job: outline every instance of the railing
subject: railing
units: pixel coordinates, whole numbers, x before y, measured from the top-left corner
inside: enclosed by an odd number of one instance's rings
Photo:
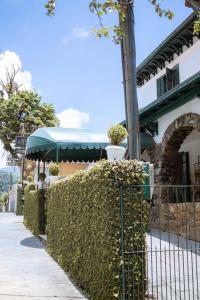
[[[120,267],[121,291],[120,300],[141,300],[146,299],[169,300],[196,300],[200,298],[200,203],[197,196],[200,190],[200,186],[175,186],[165,185],[163,186],[150,186],[146,187],[142,186],[120,187],[120,199],[121,245],[120,252],[122,259],[122,263]],[[154,191],[152,199],[144,199],[146,195],[150,194],[146,192],[146,188]],[[134,213],[134,205],[139,205],[137,217]],[[141,194],[140,205],[135,195]],[[144,234],[145,242],[145,247],[142,242],[142,234]],[[138,243],[133,242],[139,236]],[[147,227],[146,225],[146,218],[148,218]]]

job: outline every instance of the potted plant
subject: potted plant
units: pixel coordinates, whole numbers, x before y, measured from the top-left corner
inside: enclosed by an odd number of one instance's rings
[[[59,172],[59,165],[56,163],[51,163],[49,167],[49,172],[51,176],[58,176]]]
[[[33,178],[30,174],[27,178],[28,183],[29,182],[33,182]]]
[[[8,202],[8,193],[4,193],[4,195],[3,193],[0,199],[0,202],[2,210],[2,212],[5,212],[6,210],[6,205]]]
[[[49,175],[50,182],[53,182],[60,179],[65,178],[62,176],[58,176],[59,172],[59,164],[55,163],[51,162],[53,163],[50,163],[49,168],[49,173],[50,177]]]
[[[112,161],[116,160],[120,160],[124,159],[125,151],[126,153],[126,148],[120,145],[123,141],[128,135],[127,130],[121,125],[115,125],[108,130],[108,137],[111,143],[111,146],[107,146],[106,148],[108,160]]]

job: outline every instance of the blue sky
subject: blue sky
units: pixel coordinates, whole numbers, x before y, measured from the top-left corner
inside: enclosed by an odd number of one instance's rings
[[[111,40],[98,40],[90,34],[90,29],[99,23],[97,18],[89,12],[88,7],[89,0],[58,0],[56,16],[52,18],[46,17],[44,6],[45,0],[0,0],[0,17],[1,39],[0,47],[2,51],[8,50],[16,52],[19,56],[25,69],[30,71],[32,75],[34,88],[42,93],[43,101],[52,103],[58,113],[69,108],[90,114],[90,121],[86,127],[98,130],[105,130],[112,125],[124,119],[124,103],[121,68],[120,47],[113,44]],[[137,62],[139,63],[182,21],[192,12],[184,7],[184,0],[165,0],[165,7],[170,8],[174,11],[175,17],[173,21],[169,21],[163,18],[156,16],[150,3],[146,0],[136,0],[136,30],[137,52]]]

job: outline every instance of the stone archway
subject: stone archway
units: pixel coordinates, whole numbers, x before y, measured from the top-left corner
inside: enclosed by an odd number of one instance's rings
[[[176,183],[175,176],[176,161],[180,147],[183,142],[190,133],[195,129],[200,130],[200,115],[192,113],[187,113],[177,118],[174,122],[170,124],[165,133],[162,140],[161,144],[157,145],[153,157],[154,155],[155,177],[155,183],[158,184],[164,185],[168,184],[172,185]]]

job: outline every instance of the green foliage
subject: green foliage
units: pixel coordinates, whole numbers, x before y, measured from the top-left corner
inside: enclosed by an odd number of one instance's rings
[[[47,15],[52,16],[56,15],[55,14],[55,0],[49,0],[45,6],[47,10]]]
[[[33,177],[32,176],[28,176],[27,179],[29,182],[33,182]]]
[[[16,211],[16,215],[23,215],[24,201],[24,191],[22,187],[18,185],[17,190],[17,200]]]
[[[30,191],[36,190],[36,187],[34,183],[31,183],[27,185],[24,190],[25,192],[26,193]]]
[[[127,10],[128,6],[134,4],[134,0],[120,0],[122,1],[114,0],[108,0],[104,1],[98,0],[92,0],[90,3],[89,7],[91,12],[97,14],[99,21],[100,26],[96,30],[96,27],[94,30],[98,38],[103,37],[110,37],[110,33],[112,33],[112,37],[114,42],[118,44],[120,43],[123,37],[124,31],[123,29],[126,23],[127,15]],[[172,19],[174,15],[172,11],[168,10],[162,9],[160,3],[156,0],[148,0],[154,7],[156,12],[160,17],[164,16],[168,18],[168,19]],[[119,25],[115,25],[108,27],[104,26],[102,20],[102,18],[109,14],[110,13],[118,13],[120,17],[120,20]]]
[[[45,191],[43,190],[31,190],[27,187],[25,190],[24,205],[24,223],[26,226],[33,234],[38,235],[41,233],[44,233],[45,228],[42,228],[42,218],[46,219],[46,205],[44,205],[44,216],[43,213],[43,205],[42,201],[44,201],[45,197]]]
[[[21,124],[24,124],[24,129],[25,133],[30,134],[38,128],[41,127],[49,127],[54,126],[58,123],[53,106],[50,104],[41,103],[41,97],[35,93],[26,91],[22,91],[12,95],[8,100],[0,99],[0,139],[3,143],[5,149],[12,154],[15,154],[12,144],[16,137],[20,134],[21,130]]]
[[[198,12],[197,17],[197,19],[194,24],[194,34],[200,34],[200,12]]]
[[[59,165],[56,163],[51,163],[49,166],[49,171],[50,175],[54,176],[58,176],[59,172]]]
[[[39,233],[39,191],[30,190],[26,187],[25,191],[24,202],[24,223],[27,227],[33,234],[38,235]]]
[[[94,28],[93,30],[98,38],[103,37],[110,37],[110,33],[114,34],[112,37],[114,42],[118,44],[121,42],[123,35],[123,25],[126,20],[126,11],[128,6],[135,2],[134,0],[119,0],[121,1],[115,0],[90,0],[89,4],[89,8],[91,12],[96,14],[99,19],[99,28]],[[154,7],[155,11],[160,17],[164,16],[168,18],[168,19],[172,19],[174,15],[172,11],[163,9],[162,8],[158,0],[148,0]],[[110,13],[118,13],[120,17],[119,25],[114,24],[113,26],[108,27],[103,25],[102,20],[103,17]],[[45,6],[47,10],[47,15],[51,16],[55,15],[56,0],[49,0]]]
[[[44,173],[39,173],[39,176],[38,177],[41,182],[44,182],[46,178],[46,174]]]
[[[3,193],[0,198],[0,205],[1,207],[6,205],[8,202],[8,193]]]
[[[137,161],[125,161],[115,162],[101,161],[93,166],[90,170],[84,171],[80,171],[66,180],[56,183],[49,188],[48,195],[47,224],[48,250],[49,252],[65,270],[69,272],[73,279],[93,300],[110,300],[119,299],[119,288],[120,284],[119,271],[123,263],[119,254],[120,238],[119,185],[143,184],[144,180],[143,165]],[[133,249],[139,245],[145,246],[145,236],[148,211],[146,201],[144,205],[143,194],[138,191],[134,195],[134,202],[129,192],[125,196],[126,206],[130,208],[131,213],[127,213],[127,222],[133,225],[135,231],[134,239],[126,240],[127,245]],[[145,266],[144,257],[139,256],[133,259],[132,264],[137,273],[137,288],[141,288],[144,280],[141,274]],[[142,215],[143,224],[137,225]]]
[[[13,176],[12,173],[8,173],[4,171],[0,171],[0,196],[3,193],[8,192],[10,188],[10,187],[14,182],[15,184],[17,180],[17,176]]]
[[[121,125],[116,125],[112,127],[108,130],[108,137],[112,145],[120,145],[125,138],[126,138],[128,134],[126,128],[125,128]]]

